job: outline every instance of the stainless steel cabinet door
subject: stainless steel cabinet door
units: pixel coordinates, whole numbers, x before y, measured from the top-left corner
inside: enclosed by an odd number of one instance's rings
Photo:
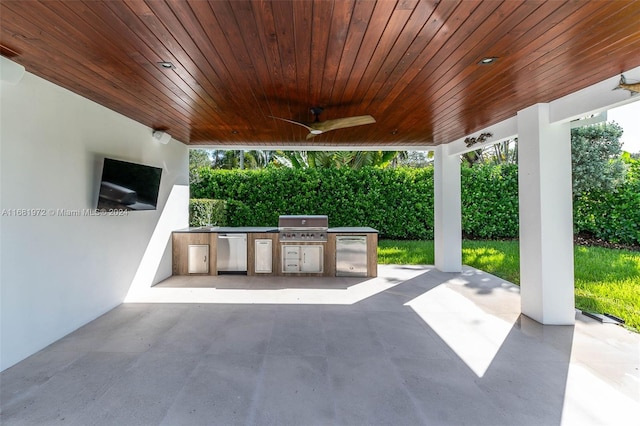
[[[239,233],[230,233],[228,234],[218,234],[217,241],[217,266],[218,272],[247,272],[247,234]]]
[[[205,274],[209,273],[209,245],[188,245],[188,273],[193,274]]]
[[[255,273],[272,273],[272,239],[255,239]]]
[[[336,236],[336,276],[367,276],[367,236]]]
[[[302,259],[301,268],[301,272],[314,273],[319,273],[323,271],[323,247],[319,245],[305,245],[301,247],[301,255]]]

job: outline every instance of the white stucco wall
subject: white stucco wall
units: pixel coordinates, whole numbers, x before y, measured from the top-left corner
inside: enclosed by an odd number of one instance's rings
[[[0,83],[0,224],[1,329],[0,369],[5,369],[111,309],[123,301],[134,279],[172,189],[179,188],[183,194],[188,183],[188,148],[175,140],[164,146],[151,139],[151,129],[35,76],[27,73],[19,84]],[[126,216],[63,216],[57,209],[78,210],[95,208],[103,157],[114,158],[163,168],[157,211],[131,212]],[[165,232],[155,243],[165,246],[153,251],[163,255],[149,279],[157,282],[171,274],[170,241]],[[180,227],[187,226],[187,197],[182,197],[176,213],[172,214],[172,223]],[[32,212],[47,216],[33,216],[21,209],[37,209]]]

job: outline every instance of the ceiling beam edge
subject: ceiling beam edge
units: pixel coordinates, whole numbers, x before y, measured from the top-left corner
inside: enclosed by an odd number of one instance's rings
[[[601,82],[558,99],[554,100],[549,103],[550,119],[550,123],[560,123],[572,121],[590,115],[600,113],[607,110],[640,100],[640,95],[631,96],[627,90],[614,90],[620,82],[620,75],[616,75]],[[625,76],[628,82],[633,82],[640,81],[640,67],[622,72]]]

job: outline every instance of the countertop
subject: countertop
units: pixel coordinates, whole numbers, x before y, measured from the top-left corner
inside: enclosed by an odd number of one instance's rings
[[[275,233],[279,232],[277,227],[229,227],[212,226],[210,227],[191,227],[173,231],[173,232],[188,233],[271,233],[271,232]]]
[[[370,227],[337,227],[333,228],[329,228],[328,231],[330,233],[378,233],[378,230],[375,229]]]
[[[179,233],[275,233],[279,232],[278,227],[228,227],[213,226],[209,227],[191,227],[173,231]],[[378,231],[370,227],[337,227],[333,228],[329,228],[327,233],[378,233]]]

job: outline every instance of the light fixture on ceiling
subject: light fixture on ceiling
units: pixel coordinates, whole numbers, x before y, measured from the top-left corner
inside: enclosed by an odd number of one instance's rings
[[[154,130],[152,134],[153,139],[157,141],[162,144],[166,144],[172,139],[171,135],[161,130]]]
[[[395,129],[390,132],[391,135],[395,135],[398,134],[398,129]]]
[[[175,69],[175,67],[172,62],[166,61],[162,61],[157,63],[161,68],[166,69]]]
[[[231,133],[235,135],[239,133],[237,130],[232,130]]]
[[[496,57],[483,57],[478,63],[478,64],[483,65],[487,65],[492,64],[496,62],[498,58]]]

